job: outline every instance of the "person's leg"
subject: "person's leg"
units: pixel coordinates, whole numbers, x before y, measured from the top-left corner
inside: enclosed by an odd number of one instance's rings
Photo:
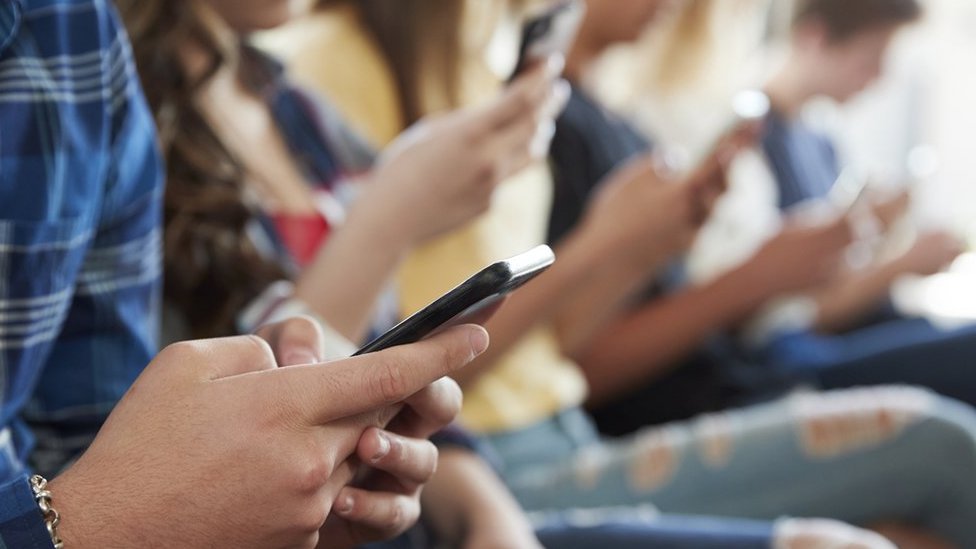
[[[615,509],[579,510],[548,513],[537,531],[540,540],[545,547],[555,549],[600,549],[612,547],[616,549],[642,549],[650,547],[657,549],[773,549],[773,525],[767,522],[731,519],[646,515]]]
[[[578,520],[561,516],[557,521],[538,529],[539,539],[545,547],[553,549],[643,549],[651,547],[657,549],[895,549],[894,545],[880,536],[838,522],[819,520],[783,520],[776,523],[718,518],[663,516],[640,520],[613,519],[606,521],[591,515],[600,511],[590,511]]]
[[[816,395],[797,395],[778,402],[642,432],[632,439],[606,444],[596,443],[584,419],[565,416],[561,421],[522,432],[490,437],[489,442],[503,459],[503,473],[518,498],[529,510],[565,506],[603,507],[651,502],[666,513],[724,516],[768,520],[783,516],[826,517],[862,525],[886,521],[920,527],[966,548],[976,546],[976,415],[969,407],[916,388],[875,388]]]
[[[976,361],[976,327],[953,330],[940,330],[924,320],[901,320],[882,324],[841,335],[821,336],[814,335],[798,336],[785,345],[791,350],[771,359],[777,368],[808,374],[823,389],[832,389],[897,383],[927,387],[943,395],[976,405],[976,377],[971,374]]]

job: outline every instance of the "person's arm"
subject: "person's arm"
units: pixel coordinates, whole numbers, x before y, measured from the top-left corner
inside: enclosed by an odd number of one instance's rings
[[[789,228],[769,242],[744,264],[706,285],[690,288],[641,306],[606,323],[597,334],[576,356],[590,384],[590,402],[597,403],[613,398],[629,388],[664,374],[713,332],[732,328],[770,298],[798,289],[808,288],[827,280],[851,236],[846,221],[841,219],[824,226]]]
[[[553,322],[563,348],[570,348],[587,339],[603,320],[613,315],[658,265],[663,264],[677,249],[682,235],[688,226],[685,193],[680,185],[662,181],[656,173],[650,156],[634,160],[611,176],[582,223],[565,238],[556,250],[556,261],[550,269],[512,294],[501,308],[485,325],[492,335],[492,347],[470,367],[459,373],[457,379],[463,385],[470,383],[485,373],[530,330]],[[661,234],[661,239],[647,239],[647,234]]]
[[[56,206],[63,211],[78,207],[90,209],[91,232],[88,240],[77,238],[65,248],[82,260],[71,271],[48,261],[61,256],[55,247],[34,250],[26,260],[35,262],[34,280],[63,280],[72,285],[69,308],[63,318],[44,307],[35,308],[33,317],[41,323],[23,331],[37,341],[45,341],[44,333],[55,333],[48,355],[26,343],[22,356],[43,360],[43,368],[23,415],[37,440],[30,463],[39,473],[55,474],[89,445],[111,410],[156,351],[162,257],[161,242],[162,166],[156,143],[155,126],[144,99],[118,18],[111,8],[97,8],[102,25],[97,30],[106,64],[120,70],[104,77],[103,87],[107,154],[86,160],[101,167],[102,180],[92,178],[56,195],[41,196],[42,183],[31,189],[38,203],[64,201]],[[65,183],[50,182],[46,186],[49,192]],[[33,296],[8,294],[4,297],[25,299]]]
[[[425,518],[441,542],[468,549],[513,548],[529,549],[541,547],[526,516],[517,502],[492,469],[475,453],[466,449],[455,447],[441,450],[438,470],[425,489],[422,500]]]
[[[815,326],[819,331],[828,332],[841,331],[854,325],[888,298],[893,284],[898,278],[908,274],[929,275],[936,273],[954,260],[963,251],[958,239],[944,232],[936,231],[923,234],[906,253],[894,259],[860,271],[846,271],[835,281],[814,296],[818,307],[818,313]]]
[[[332,235],[315,260],[302,274],[296,285],[296,295],[349,340],[358,341],[365,331],[375,302],[406,253],[419,244],[463,224],[488,208],[495,185],[543,154],[535,144],[540,128],[564,99],[565,91],[553,84],[556,76],[552,69],[541,66],[507,89],[498,99],[487,105],[434,118],[410,129],[381,155],[375,168],[363,185],[364,190],[351,207],[346,223]]]
[[[60,533],[67,546],[81,549],[154,545],[169,547],[312,547],[317,540],[331,547],[351,547],[401,532],[416,519],[420,486],[429,479],[437,456],[429,442],[417,440],[407,447],[408,432],[434,432],[452,420],[460,407],[460,388],[444,377],[468,363],[489,344],[484,329],[462,325],[420,342],[340,361],[281,367],[280,357],[301,354],[295,339],[284,349],[289,330],[280,330],[276,349],[258,335],[174,344],[162,351],[144,371],[112,413],[88,450],[70,468],[48,483],[54,506],[61,515]],[[358,480],[350,486],[359,463],[393,476]],[[369,497],[371,492],[387,490],[391,480],[401,487],[380,498]],[[304,322],[300,333],[317,337],[314,323]],[[312,357],[318,352],[307,344],[304,352]],[[396,437],[383,437],[383,426]]]

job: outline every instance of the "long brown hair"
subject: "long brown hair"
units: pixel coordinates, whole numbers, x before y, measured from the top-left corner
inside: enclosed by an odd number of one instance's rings
[[[167,164],[164,252],[164,293],[169,304],[177,308],[194,338],[236,334],[236,318],[241,309],[272,282],[287,277],[277,262],[263,256],[245,232],[260,213],[259,204],[245,192],[245,168],[214,131],[198,105],[199,94],[205,85],[224,64],[232,61],[240,52],[240,43],[223,44],[210,23],[211,14],[197,3],[175,0],[116,0],[131,37],[135,58],[149,103],[159,127],[160,142]],[[190,75],[181,53],[186,44],[192,44],[203,52],[208,64],[203,71]]]
[[[462,52],[462,26],[466,0],[319,0],[318,8],[326,8],[352,2],[362,23],[378,46],[393,72],[399,92],[402,114],[407,125],[412,124],[429,112],[424,99],[426,93],[433,92],[443,96],[444,107],[455,107],[459,105]],[[431,82],[439,84],[436,89],[425,87]]]

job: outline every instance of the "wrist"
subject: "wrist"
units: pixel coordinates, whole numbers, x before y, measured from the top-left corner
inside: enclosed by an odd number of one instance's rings
[[[366,242],[376,243],[381,242],[383,246],[372,246],[376,250],[387,250],[401,257],[418,244],[420,238],[417,234],[416,224],[403,208],[392,207],[397,201],[396,197],[387,196],[377,191],[378,187],[367,183],[367,190],[356,198],[349,209],[347,217],[342,229],[358,231],[366,236]]]
[[[61,537],[59,530],[61,519],[60,514],[54,504],[53,499],[53,495],[48,485],[48,481],[43,477],[36,474],[28,478],[35,501],[40,511],[51,543],[55,549],[64,549],[64,543]]]

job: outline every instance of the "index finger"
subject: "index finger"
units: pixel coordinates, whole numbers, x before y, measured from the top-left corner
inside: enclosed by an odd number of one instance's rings
[[[246,382],[262,384],[264,393],[278,407],[282,407],[294,417],[300,418],[310,425],[318,425],[383,408],[405,400],[440,378],[447,376],[466,365],[483,352],[488,347],[488,334],[481,326],[465,325],[456,327],[419,342],[329,363],[290,367],[248,376]]]

